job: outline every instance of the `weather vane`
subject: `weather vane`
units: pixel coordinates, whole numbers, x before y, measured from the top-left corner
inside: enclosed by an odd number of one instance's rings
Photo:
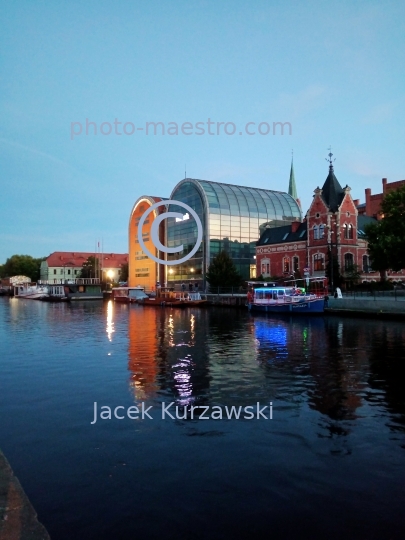
[[[335,160],[334,158],[332,161],[332,157],[333,155],[331,151],[331,145],[328,149],[329,151],[328,158],[324,158],[328,161],[329,161],[330,167],[333,167],[333,163]]]

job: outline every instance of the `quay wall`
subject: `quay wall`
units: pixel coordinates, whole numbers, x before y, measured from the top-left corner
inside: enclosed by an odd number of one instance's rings
[[[50,540],[49,535],[43,525],[38,522],[36,513],[17,478],[15,477],[10,465],[0,449],[0,540]]]

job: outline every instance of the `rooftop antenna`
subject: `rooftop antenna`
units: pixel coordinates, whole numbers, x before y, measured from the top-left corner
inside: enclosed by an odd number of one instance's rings
[[[324,158],[328,161],[329,161],[329,165],[330,171],[333,171],[333,163],[335,160],[334,158],[332,161],[332,157],[333,155],[331,151],[331,145],[328,149],[329,151],[328,158]]]

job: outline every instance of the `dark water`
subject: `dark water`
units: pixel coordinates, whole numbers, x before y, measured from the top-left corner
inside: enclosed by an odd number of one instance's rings
[[[0,444],[53,540],[122,539],[356,538],[365,539],[405,539],[405,323],[332,317],[282,319],[254,317],[245,312],[225,309],[192,309],[181,311],[96,303],[50,304],[33,301],[0,299]],[[192,406],[224,407],[273,404],[273,419],[205,420],[195,417],[182,420],[161,419],[161,402]],[[111,406],[152,405],[153,420],[99,420],[93,426],[93,403]]]

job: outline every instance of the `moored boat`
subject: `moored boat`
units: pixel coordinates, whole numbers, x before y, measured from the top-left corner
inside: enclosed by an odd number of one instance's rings
[[[144,299],[148,299],[149,297],[145,292],[144,287],[117,287],[112,289],[111,297],[114,301],[122,303],[134,303],[140,301]]]
[[[323,286],[318,290],[308,291],[303,287],[280,285],[274,285],[270,287],[261,287],[248,291],[247,304],[249,310],[253,311],[269,313],[301,314],[324,313],[325,298],[325,294]]]
[[[177,292],[171,287],[158,287],[157,290],[156,295],[145,298],[137,301],[139,304],[147,306],[162,307],[176,307],[180,308],[201,306],[207,303],[206,299],[202,298],[199,292]]]
[[[41,300],[47,298],[49,295],[47,287],[43,285],[35,283],[23,283],[14,286],[14,297],[19,298],[37,300]]]

